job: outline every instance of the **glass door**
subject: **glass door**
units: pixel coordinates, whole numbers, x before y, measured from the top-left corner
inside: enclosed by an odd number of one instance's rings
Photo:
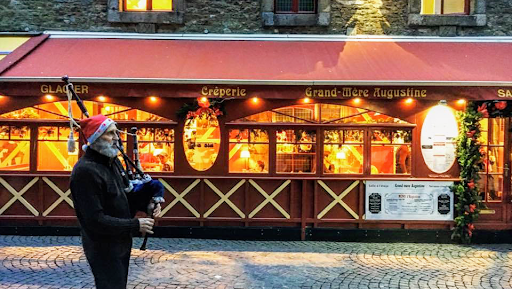
[[[510,193],[510,160],[512,156],[510,154],[510,147],[508,135],[510,118],[489,118],[481,120],[481,136],[479,140],[481,142],[484,155],[484,168],[480,174],[481,178],[479,182],[482,200],[489,204],[492,203],[502,203],[507,200]]]

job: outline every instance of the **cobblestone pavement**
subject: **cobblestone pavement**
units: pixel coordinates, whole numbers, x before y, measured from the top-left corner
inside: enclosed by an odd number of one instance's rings
[[[236,241],[184,239],[150,239],[148,251],[140,251],[141,238],[136,238],[133,246],[128,288],[162,289],[173,288],[252,288],[302,288],[316,289],[335,288],[391,288],[458,288],[512,288],[512,245],[480,245],[466,246],[439,244],[371,243],[302,242]],[[94,288],[93,280],[82,250],[79,237],[40,237],[0,236],[0,289],[11,288],[25,289],[46,288]]]

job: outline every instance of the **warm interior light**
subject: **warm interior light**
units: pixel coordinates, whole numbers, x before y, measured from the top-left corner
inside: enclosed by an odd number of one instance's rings
[[[240,156],[242,158],[250,158],[250,152],[247,150],[242,150]]]
[[[45,94],[45,99],[48,101],[52,101],[56,98],[55,97],[49,94],[47,94],[46,96]]]
[[[310,103],[311,101],[312,100],[308,97],[305,97],[303,100],[304,103]]]
[[[98,96],[97,100],[98,98],[98,101],[102,102],[105,102],[106,101],[106,97],[104,96]]]
[[[259,102],[259,98],[257,97],[253,97],[252,100],[253,103],[256,104]]]
[[[466,102],[466,100],[464,99],[459,99],[458,101],[457,99],[457,104],[460,105],[464,105]]]
[[[361,99],[359,98],[354,98],[353,101],[354,104],[360,104],[361,103]]]
[[[412,98],[407,98],[405,101],[406,104],[412,104],[414,101],[414,99]]]
[[[204,103],[206,103],[208,100],[208,98],[206,97],[201,97],[200,101]]]
[[[336,153],[336,159],[346,159],[346,155],[344,151],[340,151]]]
[[[106,106],[105,109],[105,111],[109,112],[111,109],[111,107],[110,106]]]
[[[150,101],[154,103],[158,101],[158,98],[154,96],[151,96],[149,99]]]

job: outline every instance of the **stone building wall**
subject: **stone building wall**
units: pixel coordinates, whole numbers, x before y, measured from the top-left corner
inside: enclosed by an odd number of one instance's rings
[[[321,34],[397,35],[444,35],[442,27],[413,27],[408,25],[408,0],[331,0],[331,23],[327,26],[291,27],[264,27],[261,14],[261,0],[186,0],[183,20],[183,24],[139,24],[113,23],[108,21],[107,16],[108,7],[107,0],[0,0],[0,31],[14,32],[19,31],[36,31],[53,30],[86,31],[145,32],[170,33],[221,33],[225,34],[236,33],[252,34],[257,33],[271,34],[282,33]],[[480,27],[459,27],[450,29],[452,36],[512,35],[512,0],[487,0],[487,25]]]

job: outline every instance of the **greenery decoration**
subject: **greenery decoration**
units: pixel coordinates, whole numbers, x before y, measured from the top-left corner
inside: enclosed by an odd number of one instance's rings
[[[474,223],[478,219],[480,210],[485,207],[480,196],[479,188],[477,184],[480,178],[479,172],[484,169],[484,153],[478,140],[481,134],[480,121],[482,118],[489,117],[489,113],[487,109],[487,103],[483,103],[479,106],[475,103],[469,103],[465,111],[458,113],[460,124],[460,132],[457,141],[457,156],[460,167],[460,181],[455,182],[451,189],[455,196],[455,227],[451,238],[462,243],[470,243],[475,228]]]
[[[206,115],[207,119],[208,118],[213,115],[218,116],[225,115],[226,113],[225,108],[223,103],[226,99],[213,99],[209,100],[209,99],[205,97],[201,97],[196,99],[193,103],[185,103],[177,112],[177,117],[180,119],[192,119],[197,116],[202,116]]]

